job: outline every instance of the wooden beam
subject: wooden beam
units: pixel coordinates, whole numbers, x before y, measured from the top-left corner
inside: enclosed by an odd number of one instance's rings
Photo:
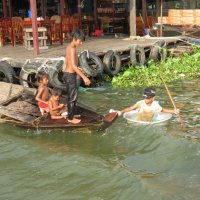
[[[98,27],[98,22],[97,9],[97,0],[95,0],[93,1],[94,13],[94,29],[97,29]]]
[[[3,0],[3,14],[4,18],[8,17],[7,12],[7,5],[6,0]]]
[[[60,0],[60,12],[61,16],[64,16],[65,14],[65,1],[64,0]]]
[[[147,11],[146,4],[146,0],[142,0],[142,17],[144,22],[144,26],[146,26],[146,21]]]
[[[160,6],[161,0],[156,0],[156,17],[158,21],[158,17],[160,16]]]
[[[80,22],[80,27],[82,27],[82,1],[80,0],[78,0],[78,14]]]
[[[38,32],[37,17],[37,11],[36,0],[30,0],[30,5],[32,17],[32,26],[33,36],[33,40],[34,56],[36,57],[39,53],[39,47]]]
[[[12,17],[13,15],[12,1],[10,0],[8,0],[8,4],[9,12],[9,17]]]
[[[41,0],[41,14],[44,19],[45,19],[46,14],[45,11],[44,4],[44,0]]]
[[[130,0],[130,36],[136,36],[136,0]]]
[[[160,16],[161,14],[161,19],[160,32],[160,37],[164,36],[163,35],[163,0],[161,0],[160,9],[160,14],[161,12]]]

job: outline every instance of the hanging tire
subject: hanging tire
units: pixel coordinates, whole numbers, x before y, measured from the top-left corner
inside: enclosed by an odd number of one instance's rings
[[[0,61],[0,81],[11,83],[14,83],[15,81],[15,76],[16,76],[15,72],[13,68],[8,62],[4,61]]]
[[[104,72],[106,73],[110,76],[114,76],[119,73],[119,72],[121,68],[121,58],[119,54],[119,53],[116,52],[112,50],[108,50],[104,56],[103,60]]]
[[[38,69],[41,65],[41,63],[37,63],[35,62],[33,63],[29,63],[24,66],[23,67],[20,72],[20,84],[25,87],[34,87],[34,85],[37,81],[37,80],[36,76],[38,72]],[[31,82],[34,84],[29,83],[27,82]]]
[[[158,41],[152,45],[150,49],[149,59],[150,59],[156,62],[158,61],[162,61],[166,60],[167,54],[167,50],[163,47],[165,47],[165,42],[163,41]]]
[[[89,76],[94,77],[98,76],[98,75],[102,74],[103,70],[103,64],[101,60],[95,53],[89,52],[84,51],[84,52],[81,53],[79,57],[79,61],[81,69]],[[87,55],[88,53],[88,57]]]
[[[62,83],[63,71],[63,65],[64,61],[62,60],[59,61],[52,64],[51,68],[49,68],[49,82],[51,86],[62,90],[65,91],[66,91],[66,85],[63,81]]]
[[[136,46],[131,47],[130,52],[130,61],[133,66],[139,65],[140,66],[145,64],[146,60],[145,53],[144,49],[138,46],[139,45],[134,45]]]

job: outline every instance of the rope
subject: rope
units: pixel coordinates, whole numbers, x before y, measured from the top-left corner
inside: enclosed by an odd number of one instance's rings
[[[86,53],[86,55],[89,60],[89,50],[85,49],[86,50],[83,50],[80,54],[84,53],[85,51]]]

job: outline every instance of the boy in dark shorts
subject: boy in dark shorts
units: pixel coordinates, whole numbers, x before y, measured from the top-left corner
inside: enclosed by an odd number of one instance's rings
[[[66,55],[65,59],[66,67],[64,71],[64,75],[63,77],[65,82],[67,86],[68,104],[67,103],[68,111],[68,122],[75,124],[79,123],[81,120],[74,117],[75,113],[75,109],[78,95],[77,76],[81,77],[86,85],[90,85],[90,81],[83,73],[78,67],[78,62],[77,47],[83,43],[85,37],[83,31],[78,29],[79,30],[74,30],[71,35],[71,41],[69,45],[67,46],[66,51]]]

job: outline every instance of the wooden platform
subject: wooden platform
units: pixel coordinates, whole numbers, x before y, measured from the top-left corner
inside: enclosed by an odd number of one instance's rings
[[[115,50],[119,52],[127,51],[130,49],[131,45],[135,45],[136,44],[142,46],[140,47],[150,48],[150,46],[154,43],[159,40],[163,40],[168,44],[173,44],[180,40],[184,38],[182,37],[146,37],[120,38],[116,38],[113,36],[105,36],[103,37],[95,37],[87,38],[85,42],[78,49],[79,53],[85,50],[88,50],[95,53],[100,56],[105,54],[108,50]],[[14,58],[15,60],[23,63],[26,59],[32,59],[34,58],[33,53],[32,51],[27,51],[24,47],[20,45],[21,46],[12,47],[11,45],[7,45],[9,46],[0,47],[1,54],[0,55],[0,59],[5,58]],[[45,58],[65,56],[65,52],[66,48],[69,43],[69,42],[65,41],[64,45],[55,44],[51,46],[49,46],[49,49],[45,50],[40,50],[40,53],[38,57]]]

